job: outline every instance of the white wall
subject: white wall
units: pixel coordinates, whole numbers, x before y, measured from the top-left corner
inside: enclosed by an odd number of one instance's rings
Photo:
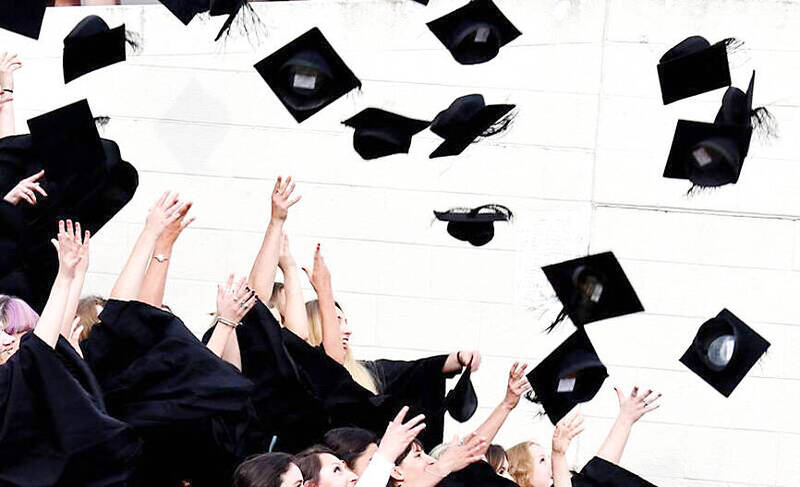
[[[663,406],[637,424],[622,463],[660,486],[799,486],[800,424],[796,414],[800,390],[800,329],[798,325],[800,184],[797,31],[800,3],[768,0],[498,0],[498,4],[524,34],[489,64],[467,67],[456,64],[424,24],[462,4],[458,0],[432,0],[427,8],[409,0],[313,0],[255,5],[269,33],[258,47],[235,39],[223,47],[211,41],[222,19],[197,20],[186,29],[161,6],[49,9],[39,43],[3,32],[0,47],[18,51],[26,64],[16,79],[19,129],[27,118],[87,96],[95,113],[113,117],[105,135],[120,142],[124,157],[138,168],[142,181],[134,201],[94,240],[89,290],[106,294],[138,232],[149,204],[164,189],[174,188],[195,202],[197,221],[181,238],[173,260],[166,300],[197,333],[206,328],[216,285],[228,271],[247,272],[267,223],[269,194],[276,174],[293,174],[304,197],[287,222],[293,250],[301,263],[310,264],[314,244],[321,241],[339,294],[356,329],[355,338],[361,357],[412,357],[458,349],[480,348],[486,359],[476,379],[482,406],[472,426],[502,398],[507,369],[515,358],[535,364],[571,332],[569,325],[548,337],[539,333],[559,310],[539,266],[592,252],[614,250],[634,284],[648,312],[592,325],[588,331],[612,375],[596,398],[584,408],[589,424],[574,448],[578,468],[596,451],[617,410],[613,387],[650,386],[664,393]],[[768,104],[780,122],[781,138],[766,146],[755,140],[739,184],[687,198],[687,183],[660,178],[677,118],[713,120],[722,90],[663,107],[654,66],[667,47],[697,32],[713,42],[734,35],[747,43],[732,59],[733,84],[745,87],[752,69],[758,69],[755,104]],[[459,95],[482,92],[489,102],[516,102],[520,110],[516,125],[502,138],[471,146],[460,158],[426,159],[440,140],[427,131],[414,138],[412,153],[365,163],[351,149],[351,131],[338,123],[369,105],[428,120]],[[343,98],[298,126],[252,68],[252,64],[314,25],[319,27],[363,82],[363,91]],[[700,323],[724,307],[728,307],[772,342],[771,350],[727,400],[677,362]],[[63,86],[60,68],[61,39],[81,17],[99,12],[112,26],[122,22],[145,37],[143,54]],[[447,236],[444,223],[431,225],[432,210],[490,202],[506,204],[517,214],[514,225],[497,225],[497,237],[485,248],[473,248]],[[498,438],[507,446],[529,437],[549,446],[551,426],[523,403]]]

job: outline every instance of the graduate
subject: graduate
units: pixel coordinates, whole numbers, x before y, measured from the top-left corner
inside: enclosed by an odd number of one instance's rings
[[[79,485],[86,486],[126,485],[132,475],[141,446],[138,438],[130,426],[108,415],[93,374],[61,333],[70,328],[88,264],[90,236],[88,231],[83,236],[80,224],[60,221],[56,247],[58,271],[48,299],[40,317],[21,300],[7,296],[0,296],[0,409],[0,485],[31,486]]]

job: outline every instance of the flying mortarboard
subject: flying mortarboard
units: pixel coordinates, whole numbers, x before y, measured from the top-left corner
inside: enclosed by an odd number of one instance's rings
[[[510,221],[514,214],[505,206],[494,204],[488,204],[473,209],[463,208],[454,208],[443,212],[433,211],[438,220],[448,222],[447,231],[450,235],[459,240],[467,241],[474,246],[481,246],[491,241],[494,235],[494,221]]]
[[[521,33],[498,8],[492,0],[471,0],[470,2],[454,11],[427,24],[430,29],[445,46],[460,64],[469,65],[487,62],[497,56],[501,48],[521,35]]]
[[[513,117],[512,111],[516,106],[509,104],[486,105],[483,96],[479,94],[472,94],[457,98],[449,107],[438,114],[431,123],[431,131],[445,139],[429,157],[434,158],[461,154],[473,141],[480,137],[487,137],[504,131],[509,125]]]
[[[256,64],[255,68],[278,97],[281,102],[298,122],[302,122],[348,92],[361,86],[361,83],[338,55],[319,29],[315,27],[279,49]]]
[[[342,123],[347,126],[355,129],[353,137],[353,144],[356,151],[363,159],[369,160],[399,153],[408,153],[412,136],[426,128],[431,122],[413,119],[375,108],[367,108]]]
[[[704,38],[700,36],[691,36],[674,46],[662,56],[657,67],[663,103],[667,104],[729,85],[731,81],[727,53],[728,46],[735,40],[727,39],[712,45]]]
[[[39,37],[43,20],[47,6],[47,0],[5,0],[0,11],[0,28],[8,30],[37,40]]]
[[[125,24],[111,30],[103,19],[95,15],[90,15],[80,21],[64,40],[63,65],[64,79],[66,83],[95,70],[126,60],[126,41]]]

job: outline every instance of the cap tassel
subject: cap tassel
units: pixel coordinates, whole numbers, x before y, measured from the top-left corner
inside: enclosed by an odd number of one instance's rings
[[[726,48],[727,54],[732,54],[736,52],[744,46],[744,41],[742,41],[733,37],[729,37],[720,42],[723,42]]]
[[[513,123],[517,115],[517,111],[515,108],[505,115],[480,134],[473,142],[474,143],[485,138],[491,137],[509,129]]]
[[[778,137],[778,131],[777,122],[774,116],[767,108],[762,106],[751,110],[750,121],[754,129],[754,130],[762,141],[772,140]]]
[[[255,11],[247,0],[242,0],[242,4],[238,11],[228,16],[226,20],[215,39],[215,41],[219,41],[223,37],[225,41],[231,34],[231,30],[235,25],[236,29],[252,43],[253,36],[259,44],[262,34],[265,34],[265,26]]]
[[[109,116],[98,116],[93,118],[93,120],[96,126],[101,129],[105,128],[110,122],[110,120],[111,120]]]
[[[568,316],[568,313],[566,307],[563,307],[555,319],[544,331],[549,334],[551,332]]]
[[[142,36],[136,32],[125,29],[125,42],[127,46],[130,50],[132,54],[138,54],[141,52],[142,44]]]

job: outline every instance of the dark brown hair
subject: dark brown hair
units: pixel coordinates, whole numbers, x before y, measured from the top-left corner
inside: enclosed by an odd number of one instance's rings
[[[281,478],[289,469],[294,460],[292,456],[284,453],[267,453],[251,457],[239,465],[236,469],[234,475],[233,487],[280,487],[281,483]]]

